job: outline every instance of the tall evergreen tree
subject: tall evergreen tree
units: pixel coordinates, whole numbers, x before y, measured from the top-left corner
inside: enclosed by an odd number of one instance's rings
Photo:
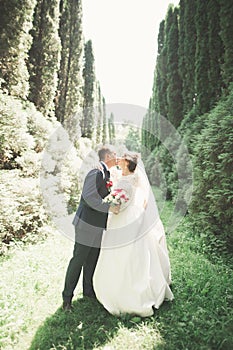
[[[147,115],[144,115],[142,122],[141,135],[142,150],[142,154],[143,158],[147,156],[147,133],[146,129]]]
[[[196,5],[196,0],[191,1],[187,0],[181,1],[185,9],[181,8],[180,16],[184,15],[184,19],[180,18],[180,24],[181,36],[183,33],[184,37],[180,36],[180,44],[183,39],[183,52],[180,52],[179,56],[180,64],[180,69],[182,82],[183,112],[185,114],[191,110],[195,103],[195,70],[196,48],[196,25],[195,21]],[[184,28],[181,29],[183,24]]]
[[[32,27],[33,17],[33,12],[36,4],[36,0],[24,0],[20,1],[14,0],[1,0],[0,5],[0,39],[1,43],[0,50],[0,79],[3,79],[2,87],[7,89],[9,94],[25,99],[27,98],[29,87],[29,75],[26,63],[28,56],[28,51],[30,48],[32,42],[32,38],[29,32]]]
[[[170,28],[168,28],[167,37],[167,79],[168,83],[167,92],[167,103],[168,119],[175,127],[179,126],[182,119],[183,104],[182,97],[182,84],[179,72],[178,45],[179,45],[178,24],[178,10],[176,7],[173,11],[170,7],[168,14],[168,16],[171,16],[171,21]]]
[[[220,36],[220,9],[219,0],[209,0],[207,4],[207,11],[209,39],[208,43],[209,53],[209,73],[210,95],[210,107],[213,107],[219,99],[221,95],[221,91],[223,87],[223,82],[221,74],[221,66],[223,62],[223,52],[224,50],[222,40]]]
[[[61,18],[60,19],[59,32],[62,46],[60,67],[58,76],[59,80],[56,98],[56,116],[59,121],[63,123],[73,118],[77,118],[79,112],[81,115],[83,100],[83,79],[82,75],[83,67],[83,48],[84,46],[83,41],[82,18],[82,9],[81,0],[61,0],[60,5]]]
[[[221,29],[220,34],[223,42],[224,50],[224,61],[222,65],[222,71],[223,79],[225,84],[225,88],[226,87],[230,86],[228,85],[233,82],[233,44],[232,40],[233,26],[233,10],[232,1],[230,0],[219,0],[220,6],[220,21]]]
[[[156,106],[154,104],[155,100],[154,102],[153,95],[149,102],[149,107],[147,115],[147,148],[151,151],[155,148],[158,143],[158,130],[159,124],[158,114],[156,110]]]
[[[103,144],[106,144],[108,142],[107,131],[108,124],[107,123],[106,106],[105,98],[103,96],[102,104],[103,102],[103,123],[102,128],[103,132],[102,133],[103,137],[102,140]]]
[[[108,120],[108,124],[109,140],[110,144],[113,144],[115,137],[115,132],[114,117],[113,113],[111,113],[109,118]]]
[[[163,20],[160,24],[158,38],[158,51],[156,69],[156,75],[155,92],[156,96],[155,98],[157,102],[158,106],[158,112],[162,115],[166,117],[167,115],[167,98],[166,100],[167,93],[166,95],[167,87],[167,60],[165,42],[165,20]]]
[[[100,85],[98,81],[97,86],[97,99],[95,104],[96,106],[97,117],[96,136],[96,143],[97,145],[101,143],[102,141],[102,135],[103,129],[102,131],[103,117],[103,110],[102,99],[102,95]]]
[[[182,91],[183,89],[183,82],[185,78],[185,58],[184,51],[185,31],[185,27],[184,22],[185,16],[184,18],[185,12],[185,0],[180,0],[179,7],[179,42],[178,47],[179,67],[179,74],[181,78],[182,82]]]
[[[54,113],[54,98],[56,93],[57,83],[57,74],[59,66],[60,56],[60,40],[58,35],[59,21],[59,6],[60,0],[38,0],[37,3],[34,16],[33,28],[31,32],[33,39],[32,47],[29,52],[29,65],[28,65],[30,76],[30,91],[29,98],[45,116],[50,115]]]
[[[83,72],[84,84],[83,95],[84,99],[83,104],[83,118],[81,122],[81,128],[82,136],[85,137],[92,138],[94,125],[94,112],[95,114],[94,108],[95,86],[96,81],[95,81],[94,58],[91,39],[85,44],[84,55],[84,67]]]
[[[196,102],[197,110],[198,114],[204,114],[210,110],[210,92],[209,69],[209,59],[210,61],[209,52],[209,46],[208,48],[209,40],[208,26],[207,9],[207,2],[202,0],[196,0],[196,15],[195,17],[197,34],[196,49],[195,72],[195,80]]]

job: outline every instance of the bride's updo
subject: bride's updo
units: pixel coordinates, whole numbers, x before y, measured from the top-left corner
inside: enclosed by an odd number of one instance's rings
[[[127,166],[130,172],[134,172],[137,166],[139,155],[137,153],[133,152],[128,152],[123,155],[123,157],[126,161],[127,159]]]

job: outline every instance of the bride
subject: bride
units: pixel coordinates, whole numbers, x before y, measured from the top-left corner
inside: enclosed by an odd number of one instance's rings
[[[134,314],[144,317],[153,315],[153,308],[158,308],[162,304],[164,300],[173,300],[173,295],[169,287],[171,280],[170,264],[163,225],[160,219],[158,211],[149,182],[143,167],[140,163],[138,156],[134,153],[126,153],[119,161],[119,165],[121,169],[122,173],[120,178],[113,187],[113,189],[124,189],[129,200],[122,204],[118,215],[109,214],[107,229],[103,235],[100,254],[95,271],[93,279],[96,296],[99,301],[111,314],[118,315],[125,313]]]

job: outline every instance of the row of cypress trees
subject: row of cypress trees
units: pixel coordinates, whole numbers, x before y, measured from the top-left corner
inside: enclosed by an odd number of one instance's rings
[[[20,1],[14,0],[0,0],[0,38],[1,42],[0,55],[0,72],[1,86],[7,93],[20,99],[29,100],[34,103],[37,109],[46,117],[54,116],[64,125],[74,125],[80,129],[78,135],[94,139],[95,142],[106,142],[108,134],[104,99],[102,95],[99,83],[96,78],[94,63],[94,56],[91,40],[85,43],[82,25],[82,5],[81,0],[24,0]],[[93,135],[95,126],[99,131]]]
[[[145,118],[144,123],[145,128],[151,131],[157,133],[158,126],[154,116],[154,111],[165,117],[177,128],[185,117],[191,110],[195,109],[195,114],[200,115],[209,111],[214,107],[219,100],[224,90],[228,89],[229,85],[233,78],[233,52],[231,36],[233,31],[232,16],[232,1],[214,0],[205,1],[197,0],[193,1],[181,0],[178,8],[170,6],[167,13],[166,19],[161,22],[158,37],[158,50],[153,89],[152,96],[150,101],[148,114]],[[156,141],[143,135],[143,143],[149,149],[153,149]]]
[[[153,183],[158,184],[158,165],[162,168],[167,190],[166,194],[169,199],[176,199],[177,191],[178,171],[186,172],[187,164],[181,150],[181,146],[174,137],[174,129],[183,137],[193,164],[194,188],[191,204],[189,210],[199,231],[206,234],[210,243],[217,246],[216,239],[223,240],[225,246],[232,247],[233,242],[230,233],[230,218],[233,214],[231,206],[232,191],[231,179],[233,167],[232,161],[233,155],[232,145],[233,137],[232,99],[233,77],[233,44],[232,40],[233,26],[233,9],[231,0],[210,0],[206,1],[198,0],[180,0],[179,7],[169,6],[165,20],[161,21],[158,37],[158,50],[154,76],[152,95],[150,99],[148,111],[143,120],[142,137],[143,153],[148,173]],[[187,200],[187,183],[183,182],[183,202]],[[168,126],[173,124],[174,128]]]

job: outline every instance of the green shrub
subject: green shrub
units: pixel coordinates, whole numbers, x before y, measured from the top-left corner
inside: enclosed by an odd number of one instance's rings
[[[0,112],[1,116],[0,121],[0,155],[1,163],[0,167],[7,169],[17,168],[18,165],[14,162],[16,157],[22,155],[23,152],[34,148],[35,144],[33,136],[29,134],[27,127],[27,114],[25,110],[23,110],[21,102],[15,98],[4,94],[0,93]]]
[[[233,106],[233,90],[227,100],[223,102],[208,115],[207,125],[197,139],[197,143],[194,150],[195,188],[191,207],[191,211],[196,228],[200,235],[204,235],[210,247],[224,250],[226,246],[229,250],[233,248],[232,225],[233,210],[232,206],[233,194],[232,182],[233,166],[233,116],[228,114],[229,110],[229,106]]]
[[[16,240],[27,241],[32,241],[37,240],[43,231],[43,227],[48,221],[48,217],[44,208],[39,188],[38,180],[33,178],[24,178],[20,177],[20,170],[14,170],[8,171],[3,169],[0,173],[0,236],[1,238],[0,247],[2,251],[4,244],[8,244],[12,241]]]
[[[34,150],[37,152],[43,151],[49,138],[51,134],[54,130],[55,128],[60,126],[60,123],[58,122],[54,119],[50,117],[49,119],[45,118],[40,112],[36,110],[35,106],[31,103],[27,101],[24,105],[24,107],[27,113],[28,118],[28,122],[27,126],[28,128],[28,132],[33,136],[35,144]]]

